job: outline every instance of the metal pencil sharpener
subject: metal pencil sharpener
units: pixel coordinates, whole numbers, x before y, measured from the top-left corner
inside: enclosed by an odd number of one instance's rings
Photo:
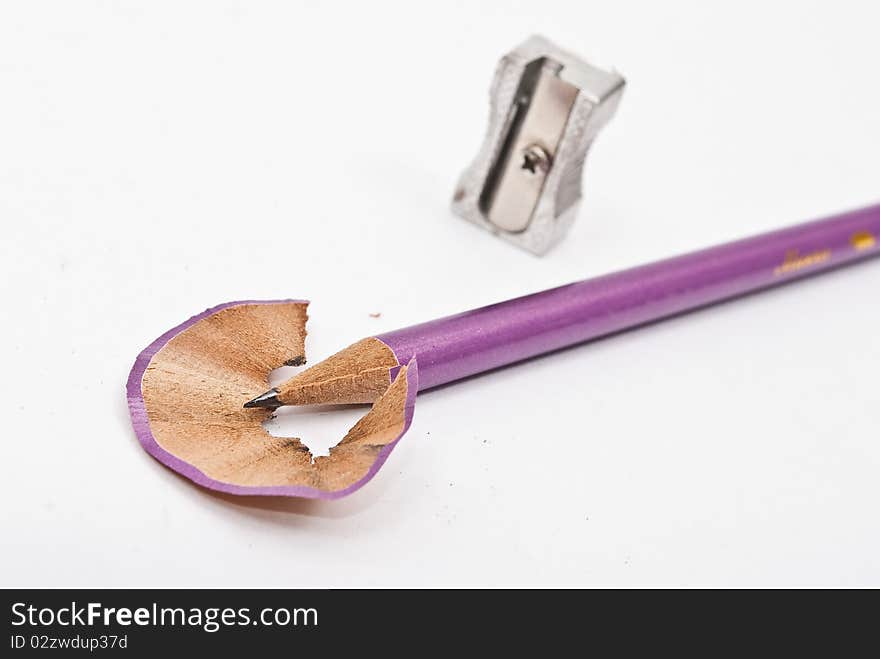
[[[489,128],[479,154],[461,177],[451,205],[456,214],[536,254],[543,254],[563,237],[577,214],[581,195],[581,182],[585,159],[590,146],[601,128],[614,115],[626,82],[621,75],[596,68],[539,36],[533,36],[500,60],[491,88]]]

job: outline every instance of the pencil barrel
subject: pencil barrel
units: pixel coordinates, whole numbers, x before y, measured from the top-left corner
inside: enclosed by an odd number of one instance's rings
[[[393,350],[401,364],[417,358],[420,391],[529,358],[767,288],[773,287],[880,254],[880,204],[733,242],[499,303],[376,336]]]

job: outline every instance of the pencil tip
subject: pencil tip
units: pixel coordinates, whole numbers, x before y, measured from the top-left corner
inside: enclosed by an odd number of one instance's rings
[[[245,408],[267,408],[274,409],[282,406],[282,404],[277,397],[278,390],[273,388],[247,402],[242,406]]]

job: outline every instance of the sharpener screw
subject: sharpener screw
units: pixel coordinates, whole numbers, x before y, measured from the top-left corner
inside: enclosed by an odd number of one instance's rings
[[[544,148],[536,144],[531,144],[523,150],[521,168],[527,175],[532,176],[545,173],[549,170],[551,158]]]

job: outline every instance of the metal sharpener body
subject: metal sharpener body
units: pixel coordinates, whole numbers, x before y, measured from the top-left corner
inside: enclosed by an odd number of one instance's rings
[[[453,211],[458,215],[535,254],[543,254],[564,236],[577,214],[582,196],[582,177],[586,155],[598,132],[613,115],[620,101],[626,81],[621,75],[594,67],[542,37],[533,36],[500,60],[491,88],[489,128],[478,155],[459,180],[452,202]]]

